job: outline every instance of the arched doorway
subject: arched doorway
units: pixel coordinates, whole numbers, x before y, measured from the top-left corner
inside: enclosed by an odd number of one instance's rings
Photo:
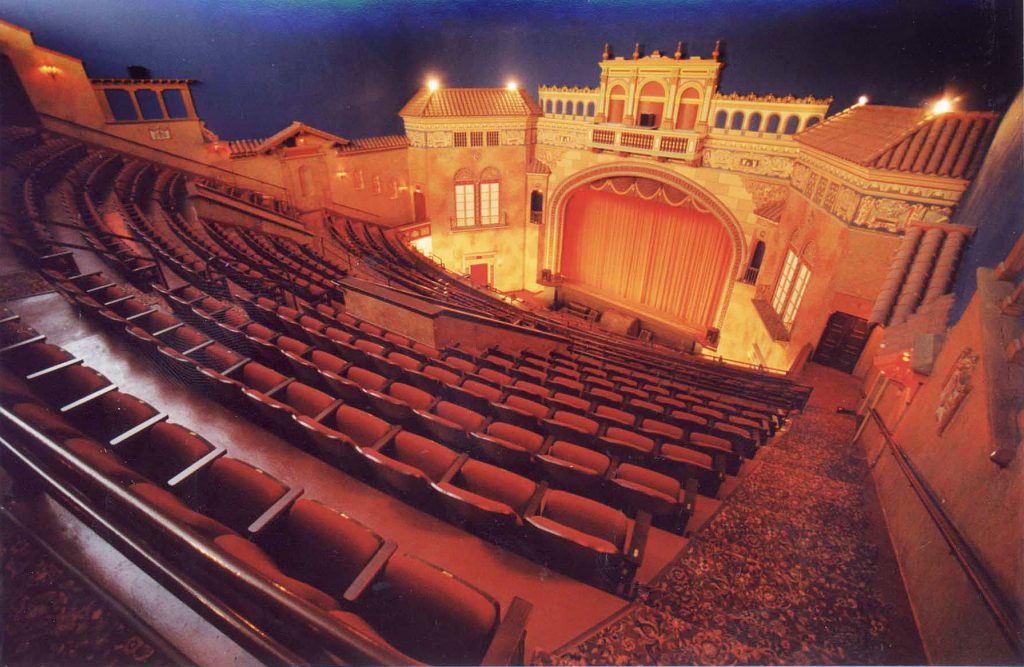
[[[732,232],[712,211],[686,192],[656,180],[636,175],[594,179],[569,193],[564,210],[564,227],[561,247],[560,272],[565,282],[631,307],[679,322],[696,331],[704,332],[715,327],[734,274],[734,246]]]

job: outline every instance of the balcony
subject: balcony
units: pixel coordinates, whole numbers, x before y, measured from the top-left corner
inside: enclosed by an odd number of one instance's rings
[[[692,132],[682,132],[675,130],[661,130],[605,126],[591,130],[588,147],[597,150],[612,150],[627,153],[650,156],[655,158],[691,161],[696,158],[699,134]]]
[[[449,218],[450,231],[454,233],[477,231],[502,229],[509,226],[507,211],[502,211],[496,216],[491,217],[478,215],[473,221],[460,221],[453,216]]]

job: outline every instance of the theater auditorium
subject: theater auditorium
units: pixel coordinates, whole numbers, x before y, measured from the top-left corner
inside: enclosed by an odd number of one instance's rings
[[[739,93],[718,87],[729,50],[626,42],[559,54],[591,66],[592,84],[465,88],[430,77],[398,108],[399,134],[348,138],[297,120],[265,136],[242,138],[201,118],[196,82],[131,67],[119,78],[97,78],[77,55],[45,47],[27,27],[0,21],[3,126],[0,137],[0,518],[3,585],[2,652],[4,664],[492,664],[1018,664],[1022,663],[1024,358],[1022,96],[998,109],[977,109],[943,90],[919,106],[773,92]]]

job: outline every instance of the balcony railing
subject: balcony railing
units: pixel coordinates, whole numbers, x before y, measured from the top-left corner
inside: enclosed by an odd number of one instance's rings
[[[507,211],[502,211],[496,216],[477,216],[471,221],[459,220],[453,216],[449,218],[451,231],[456,232],[471,231],[489,229],[500,229],[508,226],[508,220]]]
[[[596,128],[591,130],[590,147],[603,150],[613,150],[673,159],[694,159],[697,143],[693,137],[681,136],[678,130],[657,130]]]

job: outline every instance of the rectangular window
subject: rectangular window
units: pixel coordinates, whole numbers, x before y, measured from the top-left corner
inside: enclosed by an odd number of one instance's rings
[[[776,288],[772,301],[772,307],[775,312],[782,314],[785,302],[788,297],[791,286],[796,273],[798,259],[794,251],[788,250],[785,263]]]
[[[456,132],[453,136],[453,142],[455,147],[463,147],[467,146],[467,137],[465,132]]]
[[[500,142],[499,141],[499,132],[495,131],[488,131],[487,134],[487,146],[498,146]]]
[[[782,316],[783,324],[788,327],[791,326],[794,320],[808,282],[810,275],[810,271],[806,265],[801,265],[793,288]]]
[[[499,224],[499,196],[500,192],[499,183],[495,182],[486,182],[480,184],[481,219],[480,224],[485,225],[495,225]]]
[[[457,227],[471,226],[475,224],[475,200],[474,185],[471,183],[455,184],[456,208],[456,216],[455,221]]]
[[[470,132],[470,144],[475,147],[483,145],[483,132]]]

